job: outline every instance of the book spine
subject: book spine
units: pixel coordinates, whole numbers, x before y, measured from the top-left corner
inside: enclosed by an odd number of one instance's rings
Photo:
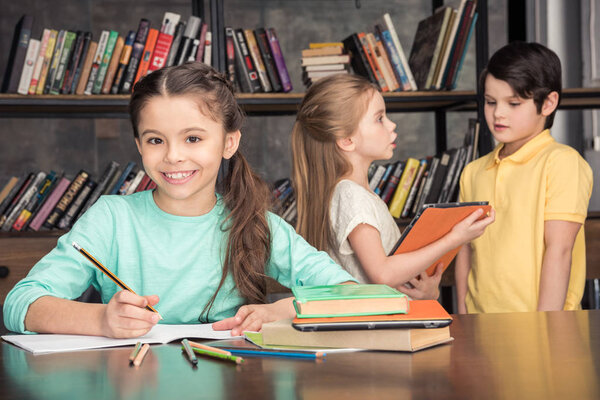
[[[109,65],[112,58],[118,37],[118,32],[114,31],[110,31],[109,36],[107,40],[106,46],[102,56],[101,62],[98,68],[97,76],[93,84],[92,91],[91,89],[92,94],[100,94],[102,89],[108,68]]]
[[[385,166],[381,165],[378,165],[373,175],[369,181],[369,188],[374,191],[377,187],[384,174],[386,170]]]
[[[390,90],[382,74],[375,57],[374,51],[365,33],[362,32],[357,34],[358,37],[363,47],[364,52],[379,86],[381,88],[382,92],[386,92]]]
[[[110,34],[110,32],[106,30],[103,30],[99,39],[95,54],[94,54],[91,68],[87,82],[85,87],[84,94],[91,95],[93,90],[95,81],[98,76],[99,69],[102,62],[103,58],[107,45]]]
[[[187,60],[193,40],[197,37],[201,24],[201,18],[191,15],[188,19],[181,41],[175,61],[175,65],[181,65]]]
[[[29,173],[24,179],[21,184],[7,203],[4,207],[0,216],[0,227],[3,225],[11,211],[16,205],[27,189],[31,184],[35,176],[33,173]]]
[[[96,187],[83,207],[81,211],[81,214],[85,213],[86,210],[95,203],[95,202],[104,192],[114,176],[117,174],[118,169],[120,165],[116,161],[111,161],[104,171],[100,178]]]
[[[81,31],[77,31],[70,58],[66,67],[62,86],[60,89],[60,94],[69,94],[71,89],[77,65],[80,61],[81,55],[83,48],[85,34]]]
[[[136,189],[135,190],[136,193],[142,191],[146,190],[146,188],[150,182],[151,181],[150,177],[146,174],[145,173],[140,183]]]
[[[241,53],[240,63],[244,65],[245,67],[244,71],[246,72],[248,78],[247,81],[249,85],[249,92],[253,93],[261,91],[261,87],[259,79],[258,73],[253,62],[245,39],[243,29],[235,29],[234,32],[236,36],[239,46]]]
[[[119,60],[119,64],[117,70],[113,83],[109,92],[113,94],[118,94],[122,85],[122,82],[129,63],[132,51],[132,47],[135,39],[135,35],[136,35],[134,31],[129,31]]]
[[[33,21],[33,17],[29,15],[24,15],[16,25],[9,55],[7,67],[2,86],[2,91],[6,93],[17,93],[21,73],[25,59],[28,45],[31,36]]]
[[[28,94],[31,95],[35,94],[36,90],[40,77],[44,61],[44,57],[47,49],[51,31],[50,29],[44,29],[40,43],[40,47],[33,70],[31,80],[29,85]]]
[[[125,195],[129,195],[135,192],[138,186],[145,175],[144,169],[140,169],[136,174],[135,176],[128,187],[125,193]]]
[[[458,58],[462,48],[462,45],[466,39],[467,31],[469,28],[469,23],[474,13],[475,5],[472,0],[468,0],[465,5],[459,28],[456,34],[455,42],[451,51],[449,62],[447,66],[447,70],[443,79],[445,87],[449,88],[458,62]]]
[[[14,223],[21,213],[21,212],[25,207],[34,197],[37,193],[39,186],[43,181],[46,175],[44,172],[40,172],[35,175],[32,182],[23,193],[23,194],[15,205],[7,215],[6,219],[3,222],[1,230],[6,232],[10,231]]]
[[[65,39],[67,31],[61,29],[58,34],[51,62],[48,71],[43,91],[44,94],[48,94],[54,81],[56,74],[57,69],[60,62],[61,55],[63,50]]]
[[[288,71],[285,62],[280,46],[280,44],[275,31],[274,28],[268,28],[266,32],[269,44],[275,63],[282,86],[283,92],[289,92],[293,89]]]
[[[406,167],[400,179],[397,190],[393,197],[389,207],[390,212],[394,218],[399,218],[405,203],[420,164],[419,160],[410,157],[406,162]]]
[[[113,53],[109,64],[107,69],[105,78],[101,90],[101,94],[109,94],[114,81],[116,73],[124,46],[124,39],[121,35],[117,39]]]
[[[0,213],[2,212],[4,203],[5,201],[11,193],[13,188],[16,186],[19,181],[19,177],[13,176],[8,181],[0,192]]]
[[[390,163],[386,165],[386,169],[380,181],[374,191],[377,195],[381,197],[382,192],[394,168],[394,163]]]
[[[407,58],[400,41],[389,13],[385,13],[383,17],[385,25],[390,33],[393,42],[401,61],[404,70],[407,76],[412,90],[417,90],[417,85],[411,70],[409,66]]]
[[[245,29],[244,32],[245,37],[251,57],[257,70],[260,83],[264,92],[271,92],[272,88],[269,79],[267,75],[266,68],[262,59],[254,33],[251,29]]]
[[[72,225],[76,219],[82,206],[96,186],[96,182],[91,180],[87,180],[83,187],[79,192],[68,209],[60,219],[57,224],[58,229],[69,229]]]
[[[69,206],[82,188],[89,177],[88,173],[82,170],[78,173],[56,205],[46,220],[43,225],[44,228],[51,229],[56,225]]]
[[[151,61],[148,67],[148,73],[159,69],[165,66],[171,45],[173,41],[173,36],[164,32],[160,32],[157,38],[153,53]]]
[[[212,65],[212,32],[208,31],[206,34],[205,38],[204,47],[204,56],[203,63],[207,65]]]
[[[31,81],[33,74],[35,64],[38,56],[40,45],[40,41],[36,39],[31,38],[29,42],[18,86],[17,93],[21,94],[26,95],[28,94]]]
[[[69,62],[70,58],[76,38],[76,34],[74,32],[66,31],[65,36],[64,43],[59,62],[54,79],[49,91],[50,94],[60,94],[60,91],[63,85],[65,74],[66,69]]]
[[[394,73],[397,79],[401,84],[402,90],[407,91],[413,90],[412,88],[399,56],[394,45],[392,40],[391,35],[388,30],[382,30],[381,35],[382,41],[389,57],[392,67]]]
[[[110,193],[112,195],[118,194],[119,191],[121,187],[122,186],[133,169],[135,167],[136,163],[132,161],[130,161],[126,166],[122,173],[111,190]]]
[[[406,163],[401,161],[396,164],[393,172],[390,176],[381,196],[382,200],[387,204],[389,203],[391,199],[393,194],[395,193],[403,171],[405,170]]]
[[[75,90],[75,94],[80,95],[84,94],[85,89],[90,76],[94,56],[97,50],[98,43],[94,41],[91,41],[88,48],[86,56],[84,59],[79,78],[78,79]]]
[[[148,33],[144,49],[141,56],[137,72],[133,82],[134,85],[143,77],[147,74],[150,62],[159,33],[157,29],[151,28]]]
[[[54,30],[50,30],[47,47],[46,47],[42,64],[41,69],[37,84],[36,82],[35,94],[43,94],[48,72],[52,58],[54,52],[58,34],[58,31]]]
[[[433,177],[431,185],[427,196],[424,204],[428,204],[437,203],[447,171],[450,159],[450,155],[448,152],[444,152],[441,156]]]
[[[233,38],[234,49],[235,57],[235,75],[237,78],[241,91],[247,93],[251,92],[252,88],[249,77],[247,69],[247,65],[243,62],[243,56],[239,40],[234,30],[229,27],[225,28],[226,35]]]
[[[367,78],[373,83],[377,84],[378,83],[371,69],[359,39],[356,33],[355,33],[343,40],[344,46],[346,50],[350,55],[351,59],[351,64],[353,68],[354,72]]]
[[[274,92],[278,92],[282,90],[281,83],[277,72],[277,68],[271,52],[266,32],[263,28],[259,28],[254,31],[258,47],[265,65],[265,68],[271,84],[272,88]]]
[[[442,48],[448,25],[449,20],[452,13],[451,7],[446,7],[442,10],[437,12],[444,12],[443,20],[439,34],[437,38],[436,43],[431,61],[428,72],[425,84],[425,89],[431,89],[435,74],[436,66],[438,62]]]
[[[187,22],[181,21],[176,25],[175,31],[173,35],[173,39],[169,53],[168,58],[167,56],[166,66],[170,66],[175,65],[176,57],[183,37],[183,33],[185,29],[186,23]]]
[[[448,41],[446,47],[442,56],[442,62],[440,66],[440,70],[436,84],[436,89],[440,89],[444,87],[444,80],[449,63],[453,47],[456,41],[458,29],[461,23],[461,20],[466,2],[466,0],[461,0],[460,4],[458,8],[454,13],[454,17],[450,31]]]
[[[2,216],[17,195],[24,180],[18,177],[13,177],[5,187],[3,190],[4,197],[0,200],[0,220],[2,220]],[[6,189],[8,185],[8,190]],[[1,227],[1,221],[0,224]]]
[[[145,47],[145,43],[150,29],[150,23],[147,19],[142,19],[139,24],[129,63],[124,77],[122,86],[119,93],[128,94],[131,92],[139,64]]]
[[[458,65],[455,70],[454,74],[448,88],[451,90],[455,88],[458,75],[461,69],[468,49],[468,45],[473,34],[475,28],[478,15],[479,14],[475,13],[464,45],[461,53],[462,53],[459,60]]]
[[[234,88],[236,92],[240,89],[237,85],[236,74],[236,63],[234,37],[233,30],[226,28],[225,32],[226,54],[226,71],[229,82]]]
[[[409,216],[413,205],[417,196],[418,191],[421,186],[421,179],[425,176],[425,172],[428,164],[427,159],[422,159],[414,181],[405,203],[405,205],[401,214],[401,218],[405,218]]]
[[[372,36],[374,46],[375,55],[378,61],[379,65],[382,68],[382,72],[390,91],[394,91],[399,90],[400,86],[395,76],[381,40],[379,36],[371,33],[369,33],[367,37]]]
[[[54,208],[62,196],[69,186],[71,182],[68,178],[62,177],[56,185],[56,188],[50,193],[48,198],[38,212],[34,215],[29,227],[32,230],[37,231],[41,229],[44,222],[50,213]]]
[[[200,42],[197,50],[196,57],[196,61],[201,62],[203,61],[204,57],[205,44],[208,27],[207,23],[202,23],[200,31],[199,40]]]
[[[56,175],[54,171],[51,171],[40,185],[38,192],[24,208],[19,216],[15,221],[12,227],[13,230],[18,231],[23,231],[30,221],[31,217],[37,210],[47,197],[51,190],[56,180]]]

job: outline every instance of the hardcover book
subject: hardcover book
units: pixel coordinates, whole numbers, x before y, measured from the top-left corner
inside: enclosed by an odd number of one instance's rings
[[[437,12],[432,15],[420,21],[415,35],[409,58],[409,66],[414,75],[415,80],[419,90],[425,90],[428,77],[437,44],[444,21],[445,12]]]
[[[248,90],[246,92],[254,93],[262,90],[257,70],[252,60],[248,46],[242,29],[234,29],[234,46],[236,49],[236,60],[237,64],[240,68],[240,78],[242,81],[242,87]],[[245,72],[246,77],[242,76]]]
[[[254,81],[252,82],[249,74],[248,65],[245,61],[245,56],[241,47],[240,40],[235,30],[229,27],[225,28],[226,35],[233,38],[235,58],[235,75],[239,84],[241,91],[247,93],[252,93],[257,91],[260,86],[256,72],[254,70]],[[249,61],[249,56],[246,48],[246,55]]]
[[[150,28],[150,21],[143,18],[140,21],[136,35],[136,38],[133,45],[129,63],[126,70],[122,85],[120,89],[120,93],[127,94],[131,92],[135,77],[137,72],[138,66],[144,51],[145,44]]]
[[[5,199],[6,203],[3,205],[3,209],[0,209],[1,212],[0,217],[0,227],[4,224],[8,216],[12,210],[20,200],[26,191],[33,181],[35,177],[35,173],[28,173],[20,183],[17,190],[11,193],[11,196],[7,199]]]
[[[51,29],[49,34],[48,41],[43,58],[38,80],[35,84],[35,94],[43,94],[48,72],[54,51],[58,35],[58,31]]]
[[[75,94],[83,95],[90,75],[94,56],[97,51],[98,43],[94,41],[91,41],[88,48],[87,53],[82,64],[79,77],[76,86],[75,90]]]
[[[44,228],[51,229],[56,225],[74,199],[84,186],[90,175],[82,169],[76,176],[71,183],[54,208],[50,213],[43,225]]]
[[[357,34],[354,33],[343,40],[344,46],[351,59],[351,64],[354,72],[365,77],[375,84],[378,83],[372,70],[359,38]],[[317,51],[321,49],[313,49]]]
[[[245,37],[249,52],[256,68],[261,85],[264,92],[272,92],[272,87],[266,71],[266,68],[262,59],[254,33],[251,29],[245,29],[244,32]]]
[[[111,57],[110,62],[106,71],[106,75],[100,93],[105,94],[109,94],[114,82],[116,73],[123,50],[125,42],[123,37],[119,36],[117,39],[112,56]]]
[[[139,80],[147,74],[150,64],[150,62],[156,42],[158,38],[159,33],[157,29],[151,28],[148,33],[147,39],[145,45],[139,64],[138,68],[133,84],[137,83]]]
[[[65,34],[64,41],[59,61],[53,81],[50,87],[49,94],[59,94],[64,82],[65,74],[72,52],[75,42],[77,36],[75,32],[67,31]]]
[[[280,92],[282,89],[280,78],[279,78],[276,65],[271,52],[267,37],[266,32],[264,28],[259,28],[254,31],[258,47],[265,65],[265,68],[274,92]]]
[[[376,284],[349,284],[345,285],[293,286],[292,291],[295,297],[294,302],[298,318],[362,315],[392,314],[408,312],[408,299],[406,295],[386,285]]]
[[[56,181],[56,173],[52,170],[44,179],[42,183],[39,186],[39,190],[25,206],[13,224],[12,229],[16,231],[21,231],[25,229],[30,222],[31,218],[43,203],[51,191],[53,186]]]
[[[403,161],[398,161],[395,165],[394,170],[390,176],[381,194],[381,199],[388,205],[393,195],[397,192],[397,188],[401,178],[404,170],[408,163]]]
[[[393,43],[396,50],[400,59],[404,70],[407,76],[412,90],[418,90],[415,80],[404,51],[389,13],[385,13],[383,16],[383,26],[388,30]]]
[[[29,226],[30,229],[36,231],[40,230],[44,222],[50,213],[54,208],[62,196],[69,186],[71,182],[70,180],[63,176],[61,177],[56,186],[49,195],[47,199],[35,215],[33,215],[33,219]]]
[[[421,185],[421,180],[425,173],[429,161],[425,158],[420,160],[420,164],[415,178],[402,211],[401,216],[402,218],[406,218],[411,214],[411,210],[418,193],[419,188]]]
[[[2,231],[7,232],[11,230],[12,226],[21,213],[21,212],[26,206],[34,197],[39,189],[40,184],[42,183],[46,175],[44,172],[38,172],[33,179],[16,203],[12,208],[9,213],[5,214],[6,217],[2,224]]]
[[[197,38],[201,25],[201,18],[191,15],[188,19],[180,44],[178,48],[178,52],[175,60],[174,65],[181,65],[188,59],[193,40]]]
[[[79,214],[83,206],[93,190],[97,184],[92,180],[88,179],[83,187],[79,192],[67,210],[57,223],[57,227],[60,229],[68,229],[72,226]]]
[[[182,40],[184,29],[185,31],[186,21],[179,21],[176,26],[173,35],[173,40],[169,52],[166,62],[166,66],[170,66],[175,65],[176,58],[180,44]]]
[[[30,15],[23,15],[15,27],[13,38],[10,50],[6,69],[2,85],[2,92],[9,93],[16,93],[18,88],[19,81],[26,55],[28,45],[31,34],[33,22],[33,17]]]
[[[92,94],[100,94],[105,79],[109,64],[113,55],[117,41],[119,36],[117,31],[111,30],[108,38],[104,52],[102,56],[97,75],[94,81],[92,89]],[[117,58],[120,55],[116,55]]]
[[[364,32],[356,33],[362,45],[364,53],[368,61],[374,76],[375,76],[377,83],[383,92],[390,91],[383,76],[377,64],[373,50],[370,45]]]
[[[135,39],[136,33],[133,31],[129,31],[124,44],[123,49],[120,56],[119,62],[111,88],[110,93],[114,94],[118,94],[129,62],[131,55],[132,51],[132,47]]]
[[[291,81],[281,49],[280,44],[278,39],[274,28],[267,28],[266,33],[267,37],[270,48],[278,73],[282,87],[283,92],[289,92],[293,89]]]
[[[79,32],[77,33],[77,37],[72,56],[69,62],[69,64],[65,73],[65,77],[61,93],[66,94],[70,94],[75,92],[76,84],[76,80],[79,76],[77,72],[81,70],[79,67],[83,64],[87,50],[92,36],[90,32]]]
[[[199,37],[199,41],[200,41],[196,54],[196,61],[201,62],[202,62],[204,58],[205,46],[206,37],[208,30],[208,26],[206,23],[202,23],[201,25]]]
[[[31,82],[35,64],[38,56],[40,45],[40,41],[36,39],[31,38],[28,45],[24,62],[17,90],[17,93],[27,95],[29,91],[29,87]]]
[[[61,29],[58,34],[52,58],[49,67],[46,78],[45,84],[43,89],[43,93],[46,94],[50,93],[50,90],[55,78],[64,45],[66,35],[67,31]]]
[[[99,69],[102,62],[103,58],[111,32],[104,30],[101,33],[93,60],[90,72],[85,87],[84,94],[91,95],[94,87],[94,84],[98,75]]]
[[[408,158],[406,162],[406,167],[399,181],[397,190],[394,194],[389,207],[389,211],[394,218],[399,218],[409,193],[411,186],[412,186],[420,164],[419,160],[412,158]]]
[[[99,180],[97,185],[84,205],[80,213],[83,214],[90,206],[94,204],[97,199],[102,195],[113,178],[114,176],[118,174],[119,162],[111,161],[102,174]]]

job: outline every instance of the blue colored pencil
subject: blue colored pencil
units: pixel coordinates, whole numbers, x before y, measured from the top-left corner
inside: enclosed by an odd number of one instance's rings
[[[250,349],[226,349],[233,354],[241,355],[254,356],[266,356],[279,357],[296,358],[315,359],[319,359],[324,357],[326,353],[322,352],[309,353],[307,352],[297,352],[283,351],[263,349],[258,349],[254,350]]]

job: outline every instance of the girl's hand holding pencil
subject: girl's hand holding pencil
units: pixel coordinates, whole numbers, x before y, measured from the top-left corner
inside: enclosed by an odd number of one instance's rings
[[[143,335],[150,331],[153,326],[159,321],[159,315],[146,309],[147,305],[154,306],[159,302],[159,297],[155,295],[145,296],[141,296],[126,290],[121,290],[114,295],[108,303],[105,309],[102,320],[103,335],[115,338],[123,338],[138,337]]]

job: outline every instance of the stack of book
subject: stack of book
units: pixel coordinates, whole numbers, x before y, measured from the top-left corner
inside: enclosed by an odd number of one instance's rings
[[[291,80],[287,68],[276,32],[274,28],[240,29],[234,29],[226,26],[225,30],[226,50],[226,65],[228,78],[233,85],[244,93],[269,92],[288,92],[292,90]]]
[[[199,17],[190,16],[186,22],[181,20],[180,14],[165,12],[161,25],[153,29],[149,20],[142,18],[136,31],[129,31],[127,35],[121,35],[115,30],[103,30],[98,39],[94,40],[91,32],[49,29],[44,29],[40,39],[32,38],[33,17],[25,14],[16,26],[8,64],[3,82],[2,91],[7,93],[34,94],[123,94],[130,93],[134,84],[146,74],[164,66],[178,65],[188,61],[199,61],[211,64],[211,33]]]
[[[457,201],[460,175],[465,166],[477,156],[477,151],[479,131],[479,122],[474,119],[469,119],[469,128],[465,136],[463,146],[458,148],[450,149],[437,156],[427,157],[419,159],[413,158],[385,164],[373,164],[370,169],[369,178],[369,186],[388,205],[390,212],[394,218],[405,218],[414,216],[419,209],[425,204],[452,202]]]
[[[302,50],[302,56],[301,61],[303,82],[308,87],[315,81],[326,76],[343,73],[348,73],[348,69],[350,61],[350,56],[346,54],[343,43],[339,42],[331,43],[310,43],[308,49]]]
[[[291,180],[288,177],[275,182],[272,192],[273,196],[273,203],[272,212],[282,217],[284,220],[292,225],[295,225],[297,218],[296,200]]]
[[[449,326],[452,319],[436,300],[408,301],[407,297],[397,290],[385,285],[361,284],[357,285],[297,286],[292,289],[295,296],[296,318],[292,320],[282,320],[262,325],[262,344],[270,346],[279,345],[324,348],[352,348],[372,350],[405,351],[415,351],[451,341]]]
[[[156,185],[145,173],[142,169],[138,169],[135,162],[130,162],[122,169],[117,162],[111,161],[99,179],[95,179],[87,171],[80,170],[73,179],[52,171],[48,173],[41,171],[29,173],[22,177],[12,176],[0,191],[0,231],[48,230],[56,228],[66,230],[70,228],[77,219],[81,215],[102,195],[106,194],[127,195],[138,191],[154,189]]]

